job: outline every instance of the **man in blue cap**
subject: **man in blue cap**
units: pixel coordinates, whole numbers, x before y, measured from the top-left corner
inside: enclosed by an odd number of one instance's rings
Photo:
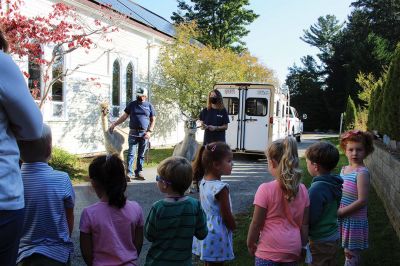
[[[147,146],[155,125],[155,116],[156,114],[153,105],[147,101],[148,93],[147,89],[143,88],[138,88],[136,91],[136,99],[128,104],[123,113],[109,128],[110,132],[112,133],[115,127],[125,121],[129,116],[130,118],[129,126],[130,128],[128,141],[129,145],[127,159],[128,166],[127,173],[127,178],[129,182],[132,178],[135,180],[145,180],[142,171],[143,170],[144,156]],[[133,163],[135,159],[136,150],[137,152],[136,168],[133,172]],[[132,177],[134,172],[134,178]]]

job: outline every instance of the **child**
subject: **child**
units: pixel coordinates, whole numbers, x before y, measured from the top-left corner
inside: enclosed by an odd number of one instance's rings
[[[369,191],[370,178],[368,170],[364,165],[363,161],[369,154],[373,152],[373,139],[370,133],[357,130],[354,130],[343,133],[340,140],[340,145],[349,161],[349,165],[342,168],[341,175],[344,181],[343,186],[343,195],[338,212],[339,222],[342,244],[345,254],[345,265],[360,265],[360,255],[361,251],[368,248],[368,231],[367,208],[368,195]]]
[[[336,256],[338,248],[340,235],[338,229],[337,214],[342,194],[342,186],[343,182],[342,178],[336,175],[330,173],[336,166],[339,160],[339,152],[335,146],[326,142],[317,142],[307,148],[305,153],[308,171],[313,178],[311,186],[309,189],[310,207],[309,233],[310,243],[310,247],[312,255],[312,266],[332,266],[336,265]]]
[[[201,204],[207,216],[207,224],[209,233],[205,239],[201,241],[195,237],[193,243],[193,253],[198,256],[203,261],[205,261],[205,265],[223,265],[223,261],[234,260],[232,236],[232,232],[236,227],[235,221],[231,209],[231,201],[229,193],[229,188],[228,184],[221,181],[221,175],[230,175],[232,170],[233,162],[232,164],[233,155],[229,146],[222,142],[213,142],[202,147],[194,164],[196,169],[203,168],[205,174],[200,183],[200,196]]]
[[[48,165],[52,149],[52,138],[50,126],[43,125],[42,135],[39,139],[31,141],[18,141],[21,157],[23,162],[21,170],[24,188],[25,208],[25,216],[23,226],[22,237],[20,241],[17,263],[22,266],[25,265],[69,265],[70,261],[70,257],[73,251],[73,244],[70,237],[73,229],[74,218],[73,211],[75,199],[74,191],[69,177],[67,173],[55,170]]]
[[[206,224],[205,215],[198,200],[184,195],[191,183],[192,177],[192,170],[191,165],[187,159],[177,156],[167,158],[160,163],[157,169],[157,185],[160,191],[165,194],[165,198],[154,203],[146,220],[145,227],[145,236],[152,243],[147,255],[145,265],[161,265],[159,266],[172,265],[180,266],[188,265],[192,265],[191,256],[191,248],[193,236],[203,240],[208,233]]]
[[[256,256],[255,261],[255,265],[297,265],[297,260],[299,262],[302,249],[307,243],[308,229],[309,201],[306,187],[300,183],[301,173],[299,169],[299,162],[296,142],[294,138],[286,137],[285,139],[277,140],[270,145],[266,152],[268,163],[268,170],[277,180],[261,184],[256,193],[254,203],[254,211],[247,238],[247,245],[249,252],[252,256]]]
[[[89,166],[89,175],[91,183],[100,201],[97,203],[85,208],[82,213],[80,223],[80,245],[83,258],[87,265],[138,265],[138,259],[143,243],[143,218],[142,209],[136,201],[128,201],[124,195],[127,185],[124,166],[122,160],[115,154],[112,155],[102,156],[95,158]]]

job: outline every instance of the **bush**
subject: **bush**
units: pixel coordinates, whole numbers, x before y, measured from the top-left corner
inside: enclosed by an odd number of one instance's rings
[[[367,130],[368,116],[368,109],[362,107],[357,110],[357,118],[355,122],[355,128],[361,130],[365,131]]]
[[[356,108],[354,102],[350,96],[349,96],[347,101],[346,110],[344,117],[344,128],[345,130],[349,130],[354,129],[356,120],[357,120]]]
[[[382,105],[384,114],[382,117],[384,124],[383,133],[387,134],[392,139],[396,140],[400,140],[400,107],[399,109],[400,101],[400,42],[396,49],[395,54],[389,68],[384,88]]]
[[[70,174],[70,175],[74,173],[75,173],[79,160],[77,156],[70,153],[62,149],[57,147],[53,147],[51,160],[49,161],[49,165],[55,169],[57,170],[64,171]]]
[[[386,79],[386,75],[385,74],[382,78],[377,81],[375,90],[372,93],[371,98],[371,102],[368,109],[368,119],[367,126],[369,130],[376,130],[380,132],[382,132],[382,121],[381,114],[383,113],[382,106],[382,100],[384,81]]]

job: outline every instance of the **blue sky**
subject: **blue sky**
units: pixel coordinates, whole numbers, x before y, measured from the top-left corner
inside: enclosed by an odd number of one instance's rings
[[[342,22],[346,20],[351,11],[350,5],[353,0],[250,0],[250,8],[260,15],[249,27],[250,33],[244,39],[252,55],[258,57],[262,63],[274,71],[282,84],[288,73],[288,68],[294,64],[300,65],[300,57],[307,55],[314,55],[319,51],[300,40],[304,29],[309,29],[309,27],[317,21],[318,17],[329,14],[334,15]],[[169,20],[172,12],[177,10],[177,2],[174,0],[132,0],[135,2]]]

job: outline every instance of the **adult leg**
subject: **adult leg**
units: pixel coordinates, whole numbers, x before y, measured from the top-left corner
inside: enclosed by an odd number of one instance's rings
[[[141,174],[142,170],[143,172],[144,156],[147,148],[148,140],[143,138],[137,138],[138,152],[136,164],[135,176],[139,176],[142,177]]]
[[[128,176],[133,176],[133,165],[137,148],[137,141],[136,137],[130,136],[129,136],[128,140],[129,148],[128,146],[127,161],[127,172]]]
[[[15,266],[18,253],[20,237],[23,229],[24,209],[18,210],[4,210],[0,211],[0,261],[2,266]]]

